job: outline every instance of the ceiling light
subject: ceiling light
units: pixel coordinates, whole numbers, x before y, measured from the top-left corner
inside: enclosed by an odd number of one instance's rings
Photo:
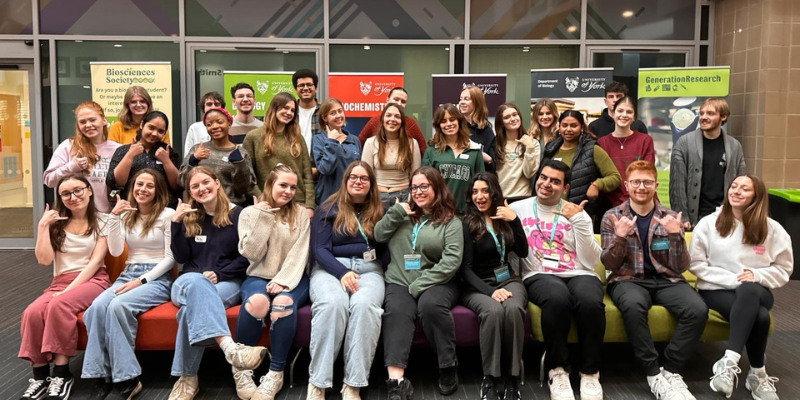
[[[73,42],[77,43],[81,43],[84,41],[82,40],[76,40]]]
[[[207,51],[207,50],[202,49],[200,50],[199,51],[199,52],[204,53],[208,52]]]
[[[446,51],[449,51],[450,49],[449,45],[448,47],[447,45],[445,48]]]
[[[362,48],[364,48],[364,50],[370,50],[370,46],[368,45],[366,45]]]
[[[86,89],[91,89],[91,87],[86,85],[84,85],[83,88]]]
[[[622,12],[622,17],[626,18],[630,18],[630,17],[634,16],[634,12],[629,10]]]
[[[577,27],[575,26],[569,26],[567,30],[567,31],[571,33],[572,32],[573,32],[577,31]]]
[[[114,44],[114,47],[119,48],[123,47],[123,45],[121,44]]]

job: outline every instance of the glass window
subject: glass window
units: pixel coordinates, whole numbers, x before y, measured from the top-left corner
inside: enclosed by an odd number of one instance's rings
[[[32,203],[33,204],[31,153],[31,110],[30,81],[32,66],[19,70],[0,70],[0,131],[2,138],[0,145],[0,187],[4,188],[0,194],[0,217],[3,221],[3,227],[0,231],[0,240],[14,238],[33,238],[34,232]]]
[[[40,31],[44,34],[106,35],[137,35],[160,36],[177,36],[179,32],[178,2],[173,0],[153,0],[149,1],[127,0],[76,2],[72,0],[52,0],[39,2],[40,14]]]
[[[31,0],[0,0],[0,34],[32,34],[32,4]]]
[[[470,39],[580,39],[581,9],[581,0],[550,1],[528,0],[521,1],[508,0],[470,0]]]
[[[469,69],[470,73],[507,73],[507,100],[516,104],[519,109],[524,110],[530,102],[531,94],[531,69],[570,68],[579,67],[579,46],[544,46],[540,47],[516,46],[470,46],[470,52]],[[523,120],[526,127],[530,126],[530,112],[523,112]],[[494,116],[495,110],[489,110],[490,116]]]
[[[601,0],[588,0],[587,9],[587,39],[651,40],[694,40],[696,11],[696,0],[619,0],[615,1]]]
[[[429,138],[432,131],[432,74],[444,74],[449,73],[449,46],[439,45],[372,45],[368,46],[356,45],[330,45],[330,72],[404,72],[404,85],[409,95],[405,113],[416,119],[424,135]],[[357,131],[350,131],[357,135],[360,131],[360,126]]]
[[[324,31],[324,5],[322,0],[311,0],[294,2],[281,0],[243,1],[186,0],[186,36],[252,37],[307,38],[322,38]]]
[[[330,38],[344,39],[462,39],[464,35],[464,23],[465,3],[461,0],[438,0],[418,1],[396,0],[366,1],[338,0],[330,0]]]
[[[182,101],[180,94],[181,73],[180,75],[179,45],[175,43],[159,42],[138,42],[92,41],[83,42],[69,41],[58,41],[56,47],[57,61],[68,66],[65,72],[58,72],[58,110],[59,142],[74,135],[75,118],[74,110],[80,102],[92,99],[90,62],[97,61],[142,62],[170,62],[172,74],[172,109],[169,130],[171,134],[171,145],[177,149],[182,149],[181,142],[182,133],[181,118]]]

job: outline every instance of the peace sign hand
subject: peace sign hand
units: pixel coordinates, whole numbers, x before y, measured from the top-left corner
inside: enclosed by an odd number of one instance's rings
[[[274,213],[280,210],[280,208],[272,208],[270,204],[266,201],[262,201],[260,200],[255,196],[253,196],[254,207],[259,209],[270,213]]]
[[[583,211],[585,206],[588,202],[588,200],[584,200],[578,205],[577,205],[568,201],[565,201],[562,206],[560,211],[553,212],[558,215],[564,216],[565,218],[570,219],[575,215]]]
[[[400,204],[404,211],[405,211],[406,215],[411,216],[416,215],[416,212],[412,211],[410,206],[408,202],[401,202],[400,203],[399,198],[396,198],[395,204]]]
[[[179,197],[177,206],[176,211],[173,215],[172,220],[174,222],[182,222],[184,218],[188,213],[197,211],[196,209],[192,209],[189,204],[184,204]]]
[[[39,223],[39,227],[47,228],[51,225],[57,221],[62,220],[67,220],[68,217],[59,215],[58,211],[54,210],[50,210],[49,205],[50,204],[46,204],[44,213],[41,218]]]
[[[507,200],[504,200],[504,206],[497,207],[497,211],[496,216],[489,217],[492,219],[501,219],[509,222],[514,220],[518,216],[514,212],[509,206]]]
[[[656,222],[664,227],[669,234],[676,233],[682,233],[682,212],[679,212],[676,218],[671,215],[668,215],[663,218],[659,218],[653,215],[653,218]]]
[[[631,233],[636,222],[637,217],[635,215],[633,219],[624,216],[619,219],[613,214],[609,214],[609,218],[615,227],[615,231],[616,235],[620,237],[625,238]]]
[[[124,211],[137,211],[137,209],[132,207],[128,200],[122,200],[118,194],[116,196],[116,206],[112,209],[111,213],[117,216],[121,215]]]

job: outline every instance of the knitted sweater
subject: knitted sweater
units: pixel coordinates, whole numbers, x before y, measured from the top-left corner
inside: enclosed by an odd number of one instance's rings
[[[276,215],[253,206],[245,208],[240,215],[239,224],[239,252],[249,260],[250,264],[247,270],[247,276],[255,276],[266,279],[286,287],[288,291],[293,290],[299,283],[305,270],[308,260],[310,236],[310,219],[304,207],[297,205],[293,208],[295,222],[294,230],[290,229],[288,223],[279,223],[276,219]]]
[[[198,160],[193,156],[200,144],[195,144],[185,156],[183,163],[180,167],[178,182],[185,187],[189,186],[185,179],[186,174],[193,168],[199,165],[207,167],[213,170],[219,179],[222,187],[231,202],[244,207],[249,201],[249,194],[255,191],[256,178],[252,168],[251,156],[239,144],[229,148],[218,147],[209,141],[201,144],[205,147],[209,149],[209,158]],[[230,154],[238,147],[240,155],[235,157]]]
[[[257,180],[257,185],[253,191],[253,195],[260,196],[269,175],[274,167],[279,163],[289,166],[297,173],[297,190],[293,200],[312,210],[315,206],[315,192],[310,157],[304,141],[300,140],[301,148],[300,155],[296,158],[292,156],[286,137],[282,131],[274,135],[273,152],[272,156],[265,156],[263,148],[265,129],[259,128],[250,131],[245,138],[243,144],[244,149],[249,153]]]

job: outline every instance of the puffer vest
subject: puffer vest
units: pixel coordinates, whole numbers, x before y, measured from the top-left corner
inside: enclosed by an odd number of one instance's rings
[[[570,189],[567,193],[567,200],[578,205],[584,200],[588,200],[586,193],[589,187],[599,176],[599,172],[593,158],[594,149],[596,141],[592,139],[586,134],[582,134],[579,139],[578,145],[574,154],[570,167],[571,173]],[[544,152],[544,159],[552,159],[561,147],[564,142],[563,138],[560,136],[546,144]],[[538,180],[538,176],[542,168],[541,166],[535,178]]]

